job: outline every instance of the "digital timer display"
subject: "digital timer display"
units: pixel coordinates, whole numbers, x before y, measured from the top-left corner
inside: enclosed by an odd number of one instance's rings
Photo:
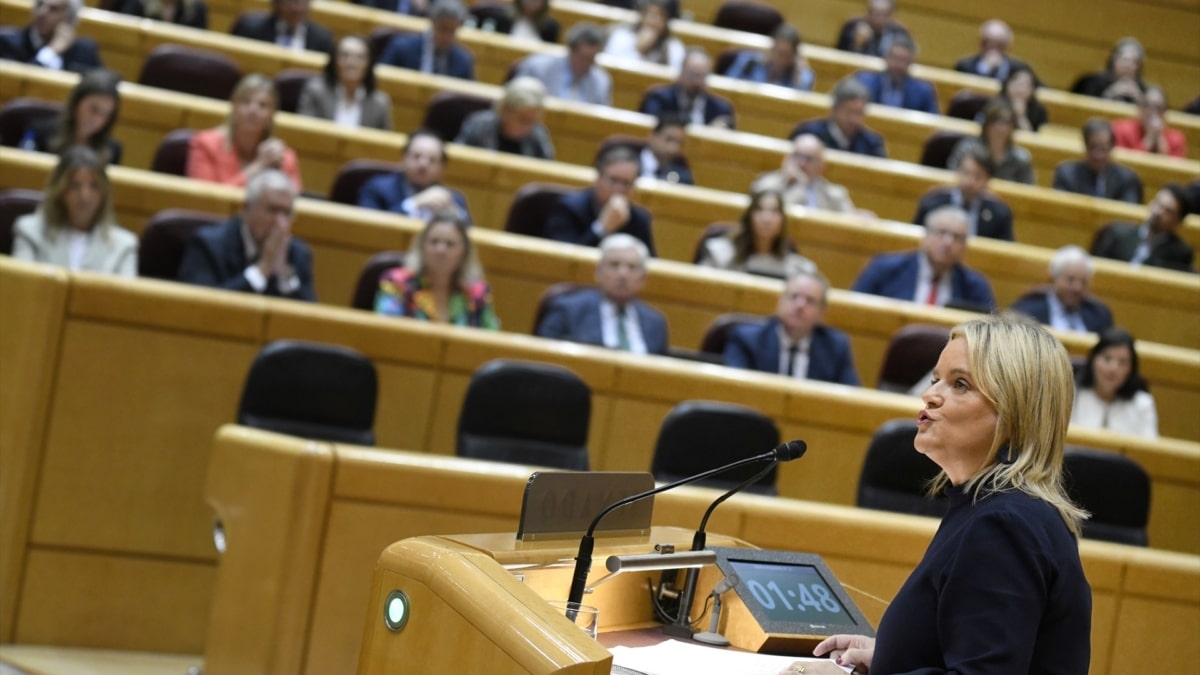
[[[791,621],[802,620],[807,623],[821,625],[855,626],[859,624],[844,607],[818,570],[813,566],[731,559],[729,564],[741,580],[739,589],[744,601],[753,600],[771,621]]]

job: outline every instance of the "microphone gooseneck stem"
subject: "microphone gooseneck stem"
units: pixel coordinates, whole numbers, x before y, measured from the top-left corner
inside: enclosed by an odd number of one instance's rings
[[[567,617],[574,620],[574,610],[570,608],[582,602],[588,576],[592,563],[594,547],[594,537],[590,531],[582,537],[568,597],[568,603],[577,603],[574,605],[568,604]]]

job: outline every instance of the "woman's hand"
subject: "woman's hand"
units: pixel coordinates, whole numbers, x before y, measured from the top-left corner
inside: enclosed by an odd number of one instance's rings
[[[849,635],[839,634],[825,639],[814,648],[814,655],[819,657],[827,655],[837,663],[844,666],[853,666],[855,673],[868,673],[872,661],[875,639],[859,635]]]
[[[286,147],[282,140],[275,138],[268,138],[260,143],[257,149],[256,157],[256,161],[261,167],[266,168],[281,169]]]

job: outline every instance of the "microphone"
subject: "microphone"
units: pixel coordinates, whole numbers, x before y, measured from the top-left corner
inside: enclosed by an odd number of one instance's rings
[[[695,634],[693,638],[697,641],[718,646],[727,646],[731,643],[718,630],[719,624],[723,606],[721,596],[740,583],[740,578],[735,574],[730,574],[717,583],[712,590],[713,606],[709,629],[705,632]]]
[[[807,447],[804,441],[794,440],[778,446],[767,452],[746,458],[646,491],[625,497],[604,508],[591,522],[585,534],[581,539],[567,602],[581,603],[591,567],[594,548],[594,532],[600,521],[611,511],[626,505],[654,495],[744,466],[761,462],[770,462],[769,468],[779,462],[795,459],[803,455]],[[737,492],[750,483],[746,482],[721,498],[717,503]]]

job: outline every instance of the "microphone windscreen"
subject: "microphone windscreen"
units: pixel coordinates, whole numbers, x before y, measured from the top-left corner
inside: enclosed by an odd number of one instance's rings
[[[782,445],[777,448],[777,456],[779,461],[785,462],[800,458],[807,451],[807,445],[805,441],[797,439],[788,442]]]

